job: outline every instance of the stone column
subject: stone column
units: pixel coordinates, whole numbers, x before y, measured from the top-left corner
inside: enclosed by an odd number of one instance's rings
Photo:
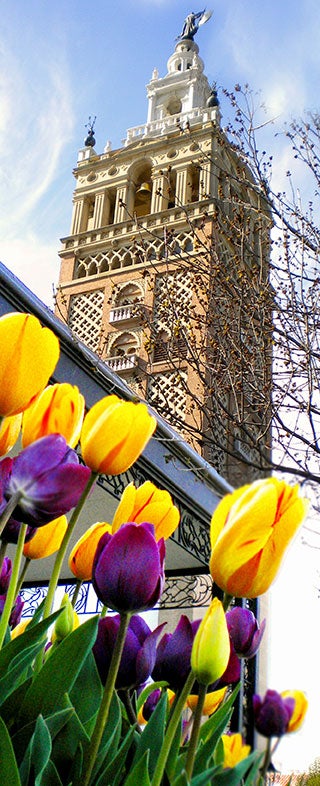
[[[167,177],[163,174],[159,173],[155,173],[152,177],[152,192],[151,213],[157,213],[167,209],[168,205],[168,181]]]
[[[115,209],[114,224],[116,224],[125,221],[127,217],[127,211],[125,206],[126,192],[126,185],[122,185],[117,188]]]
[[[84,210],[85,205],[83,199],[79,200],[79,199],[74,202],[72,219],[71,226],[71,230],[70,234],[78,234],[86,229],[84,225],[86,221],[86,210]]]
[[[187,199],[187,188],[188,172],[186,166],[182,169],[178,169],[176,177],[176,204],[177,206],[186,204],[188,200]]]

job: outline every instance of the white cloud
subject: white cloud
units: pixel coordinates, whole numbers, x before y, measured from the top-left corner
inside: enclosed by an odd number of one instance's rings
[[[54,244],[46,244],[36,235],[28,233],[23,236],[0,242],[0,258],[2,263],[15,275],[28,286],[31,291],[35,294],[47,305],[53,309],[53,286],[57,286],[60,262],[57,254],[57,250]]]

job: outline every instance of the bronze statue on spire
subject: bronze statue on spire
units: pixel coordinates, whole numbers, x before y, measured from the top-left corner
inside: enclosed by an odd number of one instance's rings
[[[183,28],[181,34],[177,37],[181,40],[186,39],[193,40],[196,33],[197,33],[199,26],[203,24],[210,19],[213,12],[204,10],[196,13],[192,12],[188,14],[184,21]]]

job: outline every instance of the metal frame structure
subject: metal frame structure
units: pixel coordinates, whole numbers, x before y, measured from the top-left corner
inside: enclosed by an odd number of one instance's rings
[[[170,492],[181,513],[180,526],[170,540],[175,548],[174,554],[180,554],[179,566],[169,568],[166,572],[166,586],[161,603],[161,608],[182,610],[208,605],[214,591],[208,569],[210,551],[209,524],[212,513],[222,496],[232,490],[229,484],[203,459],[196,453],[166,421],[153,411],[157,421],[156,433],[132,469],[121,476],[114,477],[100,476],[99,487],[118,500],[126,485],[133,480],[139,483],[149,480]],[[134,399],[131,389],[102,360],[75,337],[67,326],[63,323],[18,279],[0,262],[0,316],[13,311],[27,312],[35,315],[43,325],[53,330],[60,340],[60,357],[51,382],[68,382],[78,386],[84,396],[88,408],[104,396],[114,393],[127,400]],[[255,687],[255,666],[251,662],[246,668],[244,693],[236,708],[233,720],[234,727],[243,729],[248,741],[252,743],[253,732],[248,699]],[[25,595],[26,605],[32,610],[38,605],[46,591],[44,581],[35,580],[26,584]],[[94,614],[98,609],[97,602],[93,607],[89,597],[89,587],[85,583],[78,601],[80,612]],[[65,589],[71,591],[72,578],[66,576],[63,582]]]

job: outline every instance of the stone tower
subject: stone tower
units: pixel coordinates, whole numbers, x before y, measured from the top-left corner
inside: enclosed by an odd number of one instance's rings
[[[147,87],[148,107],[146,123],[128,130],[122,147],[113,151],[109,142],[102,153],[96,154],[92,123],[74,171],[76,182],[70,235],[62,240],[60,281],[57,296],[57,314],[68,323],[76,336],[104,358],[111,368],[181,431],[232,484],[254,477],[242,461],[252,454],[252,444],[247,444],[237,418],[225,416],[227,411],[242,413],[242,420],[261,426],[260,402],[250,400],[250,381],[248,377],[235,385],[225,367],[225,358],[230,356],[229,343],[243,344],[251,354],[246,366],[261,376],[261,385],[269,385],[270,377],[264,357],[267,348],[261,344],[264,325],[258,325],[239,305],[239,270],[245,270],[246,283],[260,280],[265,287],[268,277],[268,218],[263,219],[259,199],[249,175],[221,131],[219,103],[216,90],[209,85],[194,37],[197,27],[188,26],[191,14],[168,62],[166,76],[160,77],[156,68]],[[239,254],[229,228],[240,222],[246,236],[246,249]],[[242,205],[242,218],[238,217],[240,200]],[[233,362],[237,373],[239,362],[236,358]]]

